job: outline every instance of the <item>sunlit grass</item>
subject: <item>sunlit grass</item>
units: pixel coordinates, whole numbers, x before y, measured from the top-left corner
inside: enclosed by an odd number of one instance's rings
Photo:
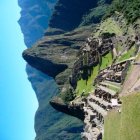
[[[112,60],[113,60],[111,52],[106,55],[102,57],[102,61],[100,66],[100,70],[104,69],[112,64]]]
[[[99,70],[101,70],[112,64],[112,56],[111,52],[106,55],[102,57],[102,59],[101,64],[96,65],[98,66],[93,67],[93,70],[91,76],[88,77],[88,80],[85,80],[81,78],[77,83],[76,93],[78,97],[80,95],[84,92],[82,91],[85,91],[85,95],[88,95],[89,92],[94,91],[94,88],[93,83],[98,74]]]
[[[135,44],[133,47],[132,45],[132,48],[122,55],[118,60],[118,62],[121,61],[128,59],[131,57],[134,57],[136,49],[136,48]]]
[[[91,76],[87,79],[89,80],[85,80],[81,78],[82,79],[78,81],[76,91],[77,95],[81,95],[83,91],[85,91],[85,95],[86,95],[90,92],[94,90],[93,82],[96,77],[98,74],[99,69],[99,65],[98,64],[95,68],[94,66]]]
[[[100,28],[101,29],[97,31],[99,32],[96,32],[95,36],[97,37],[102,33],[108,32],[111,33],[116,33],[118,35],[122,35],[123,32],[122,31],[118,24],[111,18],[109,18],[105,20],[101,23]]]
[[[104,140],[140,140],[140,95],[138,92],[137,94],[133,94],[122,98],[123,103],[122,105],[122,109],[121,113],[119,113],[115,111],[110,112],[106,118],[105,119],[105,129]]]

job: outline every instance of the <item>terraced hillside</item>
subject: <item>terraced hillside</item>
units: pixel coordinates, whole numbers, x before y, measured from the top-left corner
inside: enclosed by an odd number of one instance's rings
[[[127,22],[118,12],[114,16],[107,19],[103,21],[92,35],[87,41],[83,48],[83,54],[87,53],[88,61],[86,57],[80,61],[85,62],[86,60],[86,67],[82,68],[84,64],[79,69],[80,73],[77,72],[78,76],[75,83],[77,82],[76,87],[76,96],[82,99],[83,104],[79,105],[83,107],[85,114],[85,121],[84,119],[85,126],[84,131],[85,131],[82,135],[84,139],[91,139],[95,140],[103,136],[104,140],[128,140],[139,139],[140,137],[138,132],[140,128],[139,124],[140,118],[139,120],[140,115],[138,110],[139,108],[139,94],[133,94],[140,91],[139,84],[139,49],[138,41],[134,37],[138,36],[137,32],[134,27],[136,25],[130,26],[132,25],[127,26]],[[90,58],[92,47],[98,44],[97,41],[95,44],[95,38],[98,38],[100,43],[101,37],[104,44],[102,45],[102,51],[105,51],[105,55],[100,52],[99,46],[97,50],[99,55],[95,55]],[[87,79],[83,79],[80,75],[82,70],[85,71],[85,68],[88,72],[92,68],[93,72],[87,76]],[[111,37],[111,41],[106,45],[107,42],[109,38],[108,36],[104,42],[103,39],[103,35],[110,35],[113,34],[113,37]],[[91,59],[95,57],[99,59],[95,59],[91,66]],[[132,123],[133,133],[131,130],[131,124],[129,127],[129,123]],[[133,123],[134,119],[138,123]],[[106,49],[103,49],[105,45],[106,47],[107,45]],[[71,101],[76,103],[77,98],[75,101]],[[128,132],[131,136],[127,135]],[[79,95],[81,92],[81,98]],[[88,51],[90,47],[90,52]],[[127,97],[122,97],[125,95]],[[115,99],[116,103],[114,105]],[[92,82],[90,81],[92,78]],[[110,47],[110,49],[107,48]],[[81,59],[81,57],[78,58]]]

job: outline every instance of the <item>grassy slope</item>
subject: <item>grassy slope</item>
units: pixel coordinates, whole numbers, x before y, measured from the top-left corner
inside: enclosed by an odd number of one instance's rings
[[[105,132],[104,139],[102,140],[119,140],[119,138],[118,138],[120,135],[120,131],[119,127],[120,129],[120,124],[121,116],[118,112],[112,111],[112,113],[111,111],[105,120]]]
[[[98,31],[95,33],[95,37],[97,37],[102,33],[108,32],[111,33],[116,33],[118,35],[122,35],[122,30],[117,23],[113,20],[111,19],[113,18],[109,18],[105,20],[106,21],[101,22],[101,24]]]
[[[82,79],[78,81],[76,91],[77,95],[80,95],[83,91],[84,90],[85,90],[85,94],[89,94],[87,93],[93,90],[94,90],[93,83],[94,80],[98,74],[99,69],[99,65],[97,65],[97,66],[93,68],[93,71],[91,75],[88,79],[87,81]]]
[[[102,70],[106,68],[107,67],[112,64],[112,60],[113,60],[111,52],[106,55],[102,57],[102,62],[100,66],[100,70]]]
[[[135,53],[134,52],[136,51],[136,47],[134,46],[132,46],[132,48],[122,55],[118,60],[118,62],[121,61],[128,59],[131,57],[134,57]]]
[[[120,113],[114,111],[109,113],[105,120],[105,129],[104,140],[140,140],[140,103],[139,105],[140,99],[140,94],[138,93],[136,94],[130,95],[122,98],[123,103],[122,108],[122,112]]]
[[[110,65],[111,65],[112,61],[112,55],[113,54],[109,53],[108,54],[102,57],[102,61],[100,65],[99,64],[95,67],[93,67],[93,71],[91,75],[88,79],[87,81],[82,79],[78,81],[76,91],[77,95],[80,95],[83,91],[84,90],[85,90],[85,94],[88,95],[88,92],[94,91],[94,89],[93,82],[96,77],[98,74],[99,70],[101,70],[105,68]]]

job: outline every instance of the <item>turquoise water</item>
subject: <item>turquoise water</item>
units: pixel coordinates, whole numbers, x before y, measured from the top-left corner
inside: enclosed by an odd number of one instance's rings
[[[1,0],[0,5],[0,140],[33,140],[35,136],[34,127],[34,115],[36,110],[38,106],[34,91],[32,89],[27,79],[27,76],[25,70],[25,63],[21,56],[22,52],[26,47],[25,47],[22,34],[19,26],[17,22],[20,16],[20,10],[19,8],[16,0]]]

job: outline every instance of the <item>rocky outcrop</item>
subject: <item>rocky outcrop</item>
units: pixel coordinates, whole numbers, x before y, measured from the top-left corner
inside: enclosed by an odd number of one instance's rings
[[[53,107],[57,110],[59,111],[75,117],[78,118],[83,121],[85,116],[85,114],[83,108],[84,105],[83,105],[81,100],[79,103],[73,104],[73,102],[69,104],[65,103],[64,102],[61,98],[56,97],[55,99],[54,97],[54,99],[50,101],[50,103],[52,106]]]
[[[67,67],[67,65],[63,64],[58,64],[54,62],[53,62],[50,60],[46,58],[46,55],[43,59],[43,56],[42,58],[38,56],[35,54],[34,55],[30,52],[28,51],[27,53],[26,50],[23,54],[23,56],[28,63],[32,66],[38,69],[52,77],[54,77],[60,73],[60,72],[64,71]]]

